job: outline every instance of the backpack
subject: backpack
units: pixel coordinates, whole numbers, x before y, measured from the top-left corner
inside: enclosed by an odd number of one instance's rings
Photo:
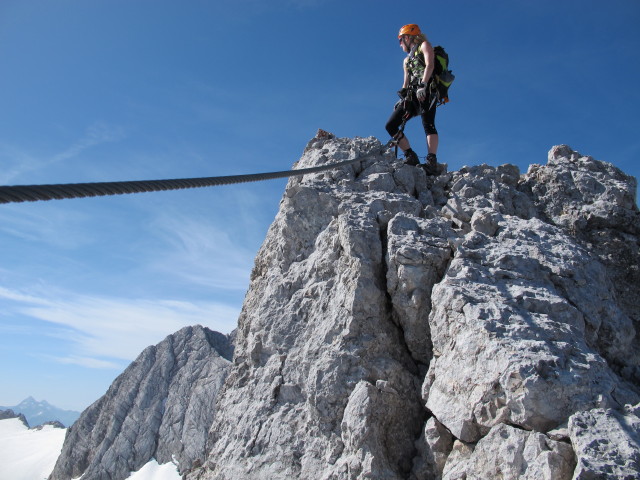
[[[441,105],[446,103],[449,101],[448,94],[448,90],[455,78],[451,70],[449,70],[449,57],[445,50],[442,46],[436,46],[434,49],[435,64],[433,73],[433,77],[438,94],[437,105]]]

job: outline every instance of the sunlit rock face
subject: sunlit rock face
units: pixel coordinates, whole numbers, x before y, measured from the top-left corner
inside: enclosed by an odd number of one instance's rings
[[[181,469],[189,480],[302,479],[547,479],[638,478],[640,474],[640,344],[637,333],[640,328],[640,216],[636,203],[636,181],[612,166],[558,145],[551,150],[545,165],[532,165],[524,175],[514,164],[467,166],[451,173],[441,164],[439,176],[427,176],[422,168],[405,165],[375,138],[338,138],[321,131],[308,145],[294,168],[316,167],[359,157],[362,162],[289,179],[276,217],[258,253],[237,330],[233,360],[229,365],[217,349],[209,351],[214,376],[202,362],[204,384],[195,373],[151,397],[189,396],[190,386],[217,384],[211,393],[198,389],[199,407],[190,428],[174,424],[180,435],[156,428],[158,441],[167,444],[161,462],[182,449]],[[95,426],[102,410],[127,425],[130,462],[143,442],[143,404],[132,400],[118,417],[108,402],[91,408]],[[146,381],[145,375],[117,388],[134,398]],[[77,476],[85,470],[66,470]]]
[[[404,165],[372,138],[341,139],[322,134],[312,140],[295,168],[317,166],[370,154],[362,163],[290,180],[274,222],[257,257],[251,283],[239,324],[236,355],[211,430],[209,458],[190,478],[225,479],[256,478],[355,479],[495,478],[498,471],[506,478],[588,478],[613,461],[621,476],[637,470],[638,440],[636,409],[624,406],[638,404],[638,278],[640,221],[635,196],[636,182],[611,165],[576,153],[566,146],[553,147],[546,165],[533,165],[525,175],[514,165],[468,167],[428,178],[422,169]],[[627,432],[629,448],[613,459],[602,449],[592,449],[583,417],[595,422],[608,411],[617,412],[635,428]],[[599,429],[596,436],[620,436],[612,425]]]

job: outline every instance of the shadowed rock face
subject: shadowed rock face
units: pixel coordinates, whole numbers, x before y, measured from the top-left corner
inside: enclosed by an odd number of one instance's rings
[[[149,347],[115,380],[105,395],[87,409],[68,431],[61,454],[50,478],[55,479],[85,478],[90,479],[124,479],[154,458],[163,463],[175,460],[182,471],[190,469],[196,460],[204,458],[207,434],[205,425],[210,425],[215,412],[215,401],[226,375],[232,354],[233,348],[226,336],[199,326],[183,328],[155,346]]]
[[[296,168],[334,163],[370,153],[362,163],[289,180],[278,213],[257,256],[238,327],[233,362],[229,366],[210,348],[210,366],[202,357],[202,375],[189,375],[150,395],[141,395],[156,375],[140,359],[129,368],[140,372],[131,382],[117,381],[112,388],[128,399],[119,410],[103,398],[82,415],[102,433],[93,437],[87,429],[81,443],[93,443],[92,449],[67,448],[82,431],[71,431],[53,478],[89,470],[91,464],[137,466],[151,449],[161,463],[176,455],[189,480],[282,479],[460,479],[469,478],[538,479],[637,478],[640,470],[639,321],[640,216],[635,201],[636,182],[613,166],[578,154],[565,146],[553,147],[546,166],[534,165],[523,176],[515,165],[465,167],[433,178],[397,160],[374,138],[338,139],[324,131],[310,142]],[[170,429],[155,428],[153,436],[145,436],[147,425],[166,424],[159,413],[140,421],[154,401],[192,395],[201,378],[225,378],[223,389],[199,390],[190,430],[177,420]],[[142,448],[154,437],[158,448]],[[117,437],[129,439],[115,449]]]

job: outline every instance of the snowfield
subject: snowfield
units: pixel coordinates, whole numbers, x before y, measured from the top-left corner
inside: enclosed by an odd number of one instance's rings
[[[0,420],[0,478],[9,480],[35,480],[46,479],[51,472],[60,453],[67,429],[55,428],[48,425],[39,430],[30,430],[17,418],[10,419]]]
[[[182,477],[179,475],[175,465],[171,463],[160,465],[154,459],[141,468],[138,472],[134,472],[127,480],[181,480]]]
[[[61,451],[65,436],[67,430],[46,426],[39,430],[30,430],[17,418],[0,420],[0,479],[7,480],[44,480],[49,476]],[[137,472],[133,473],[127,480],[180,480],[176,466],[170,463],[161,466],[153,459]]]

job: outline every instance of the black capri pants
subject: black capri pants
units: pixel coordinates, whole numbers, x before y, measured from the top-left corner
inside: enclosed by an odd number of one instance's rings
[[[409,119],[415,117],[418,109],[416,104],[412,102],[401,101],[397,103],[395,108],[388,120],[385,127],[390,136],[393,137],[397,134],[404,117],[407,113]],[[426,136],[438,133],[435,126],[436,102],[428,109],[428,98],[427,101],[422,103],[422,106],[420,114],[422,121],[422,123]]]

